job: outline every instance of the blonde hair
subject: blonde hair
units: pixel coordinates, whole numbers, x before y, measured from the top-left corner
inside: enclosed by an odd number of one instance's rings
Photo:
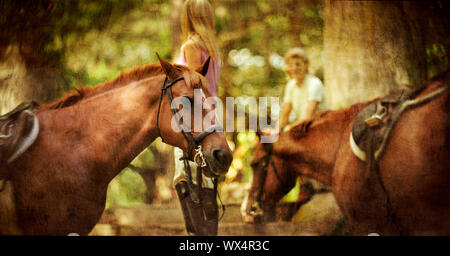
[[[190,38],[197,40],[200,38],[211,57],[216,60],[219,58],[219,52],[218,52],[215,40],[215,26],[213,10],[211,4],[206,0],[186,0],[184,3],[182,12],[181,17],[181,25],[183,36],[183,40],[186,41]]]
[[[287,51],[284,58],[286,63],[289,59],[296,58],[302,59],[305,64],[309,64],[309,61],[305,52],[303,49],[296,47],[298,48],[292,48]]]

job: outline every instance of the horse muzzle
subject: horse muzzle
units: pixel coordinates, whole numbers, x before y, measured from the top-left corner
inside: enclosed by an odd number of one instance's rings
[[[262,206],[261,203],[260,203],[256,201],[252,201],[249,205],[249,199],[250,198],[246,197],[243,202],[240,209],[242,218],[245,223],[254,224],[259,224],[265,222],[272,222],[276,221],[276,207],[272,207],[268,208]]]
[[[204,149],[199,145],[195,150],[193,158],[194,162],[200,167],[204,167],[208,166],[208,168],[205,168],[205,175],[209,177],[218,176],[222,176],[226,174],[231,164],[233,158],[231,150],[226,142],[225,138],[221,136],[217,137],[217,133],[224,129],[219,125],[213,125],[204,131],[194,138],[195,142],[204,145]]]
[[[226,174],[227,173],[230,166],[233,158],[231,152],[225,150],[220,148],[214,148],[210,150],[210,153],[205,156],[205,158],[209,171],[209,173],[215,176],[222,176]],[[208,172],[204,172],[206,173],[204,174],[208,176]]]

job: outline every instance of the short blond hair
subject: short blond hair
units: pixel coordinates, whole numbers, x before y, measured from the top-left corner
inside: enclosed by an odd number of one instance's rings
[[[284,57],[285,62],[286,62],[291,59],[296,58],[298,58],[303,60],[305,64],[309,64],[309,61],[306,54],[304,50],[298,47],[294,48],[292,48],[287,51]]]
[[[186,41],[190,38],[194,39],[200,38],[205,45],[206,49],[209,53],[212,58],[217,60],[219,57],[219,52],[218,52],[215,40],[215,26],[214,15],[212,7],[208,0],[186,0],[183,5],[181,17],[181,25],[184,41]]]

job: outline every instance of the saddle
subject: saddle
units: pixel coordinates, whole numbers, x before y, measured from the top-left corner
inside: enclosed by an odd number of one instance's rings
[[[0,117],[0,161],[1,165],[9,164],[15,160],[33,144],[37,137],[39,132],[39,123],[35,114],[35,110],[38,104],[34,102],[26,102],[20,104],[12,111]],[[0,178],[2,178],[2,173],[0,173]]]
[[[391,133],[402,113],[410,107],[425,103],[430,101],[445,91],[448,88],[445,86],[426,95],[416,99],[416,96],[423,91],[426,87],[421,87],[417,89],[411,89],[406,86],[402,86],[392,91],[386,96],[366,106],[355,118],[350,136],[350,145],[353,152],[359,159],[365,162],[374,163],[380,159],[383,153]]]

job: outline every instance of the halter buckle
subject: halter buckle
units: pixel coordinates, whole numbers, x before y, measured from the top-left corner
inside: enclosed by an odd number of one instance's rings
[[[377,112],[370,117],[365,120],[365,124],[369,127],[374,127],[378,126],[386,115],[387,112],[386,107],[382,106],[377,111]]]
[[[203,153],[201,145],[199,145],[195,150],[194,161],[198,166],[202,167],[206,167],[207,165],[205,158],[203,154]]]

